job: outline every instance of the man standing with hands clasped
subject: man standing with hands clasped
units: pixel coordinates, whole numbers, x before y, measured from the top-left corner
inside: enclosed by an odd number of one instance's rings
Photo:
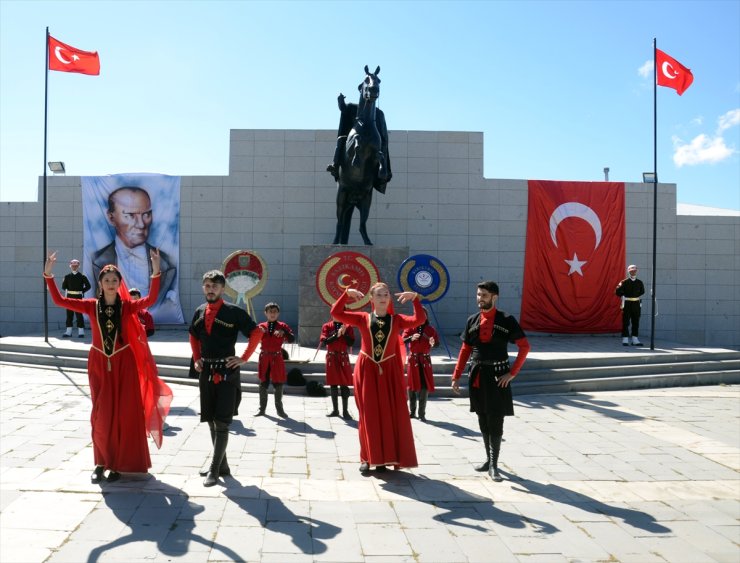
[[[622,342],[623,346],[629,346],[630,342],[633,346],[643,346],[639,339],[639,326],[641,311],[641,297],[645,292],[644,283],[637,276],[637,265],[630,265],[628,268],[628,277],[618,283],[615,291],[616,295],[622,298]],[[631,326],[631,342],[630,341],[630,324]]]
[[[92,288],[89,280],[83,273],[79,271],[80,261],[76,259],[72,259],[69,264],[71,272],[63,277],[62,289],[66,291],[66,297],[76,299],[83,299],[86,292]],[[82,313],[67,309],[66,314],[66,330],[63,337],[72,337],[73,320],[76,316],[76,322],[78,330],[78,337],[82,339],[85,335],[84,322],[84,318]]]
[[[479,313],[470,316],[461,335],[463,342],[452,378],[452,390],[459,394],[459,380],[467,362],[471,357],[470,380],[470,410],[477,414],[486,452],[486,461],[474,469],[487,472],[494,481],[503,481],[498,469],[498,461],[503,433],[504,416],[513,416],[513,399],[510,384],[520,370],[530,349],[527,338],[514,317],[495,308],[499,293],[498,285],[492,281],[485,281],[478,284],[476,294]],[[516,344],[519,351],[513,366],[509,366],[507,346],[510,342]]]
[[[201,422],[208,422],[213,445],[213,456],[209,468],[200,474],[205,475],[204,486],[209,487],[216,484],[219,476],[230,475],[230,470],[225,453],[229,434],[229,427],[238,408],[241,398],[240,366],[246,363],[261,341],[263,332],[245,311],[236,305],[224,302],[223,297],[226,282],[224,274],[216,269],[203,274],[203,290],[207,302],[197,308],[189,329],[195,369],[199,374]],[[250,339],[243,356],[235,356],[235,347],[239,331]]]

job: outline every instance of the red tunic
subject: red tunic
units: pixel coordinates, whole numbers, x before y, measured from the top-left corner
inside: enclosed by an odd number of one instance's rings
[[[153,396],[161,390],[155,381],[156,390],[141,378],[135,355],[129,339],[133,336],[127,332],[130,326],[142,328],[138,319],[138,311],[154,303],[159,293],[160,275],[151,279],[150,289],[147,297],[134,301],[124,299],[121,305],[121,332],[114,345],[113,353],[106,357],[96,311],[97,299],[70,299],[62,296],[52,278],[45,279],[53,301],[59,306],[89,315],[93,343],[88,356],[88,373],[92,402],[91,423],[95,465],[100,465],[113,471],[145,473],[152,466],[146,436],[150,430],[145,405],[155,403],[154,409],[160,408],[159,397]],[[166,401],[160,421],[160,435],[151,435],[161,446],[161,422],[169,409],[169,401]],[[171,401],[171,392],[160,380],[161,387],[168,391]],[[146,402],[142,398],[142,392],[147,393]]]
[[[266,322],[261,323],[257,325],[265,330],[261,340],[261,350],[259,358],[258,375],[261,382],[265,381],[269,370],[269,375],[270,381],[274,384],[284,384],[287,380],[285,365],[282,352],[282,346],[284,342],[292,342],[294,339],[292,331],[286,323],[279,321],[275,321],[272,335],[268,326],[272,323]],[[283,335],[277,336],[273,333],[277,331],[282,331]]]
[[[417,392],[421,390],[420,371],[423,371],[427,389],[430,393],[435,391],[430,351],[432,347],[430,341],[431,337],[435,340],[435,344],[439,342],[438,332],[431,325],[427,324],[423,329],[420,337],[417,341],[409,340],[409,352],[407,366],[407,375],[408,389],[412,391]],[[419,327],[405,330],[402,335],[404,340],[418,333]]]
[[[413,300],[414,316],[395,314],[391,316],[391,327],[380,362],[373,360],[373,337],[370,332],[371,315],[365,312],[344,310],[348,297],[346,291],[331,308],[331,316],[340,322],[357,327],[360,332],[362,345],[354,370],[354,394],[359,413],[358,430],[360,445],[360,460],[371,465],[394,465],[398,467],[414,467],[418,466],[407,402],[407,393],[405,388],[402,355],[403,344],[399,337],[402,330],[416,326],[425,318],[425,312],[418,299]]]
[[[326,384],[332,386],[338,385],[343,386],[352,386],[352,366],[349,358],[348,347],[355,341],[354,329],[348,325],[344,335],[326,344],[327,349],[326,358]],[[336,331],[334,321],[329,321],[322,326],[321,341],[324,342]]]

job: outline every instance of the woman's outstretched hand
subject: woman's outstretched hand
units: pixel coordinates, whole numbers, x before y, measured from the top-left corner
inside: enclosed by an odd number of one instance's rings
[[[411,291],[405,291],[407,292],[396,293],[395,295],[398,301],[398,302],[402,304],[413,300],[418,297],[418,293]]]
[[[56,251],[50,251],[45,262],[44,271],[44,276],[51,276],[52,274],[53,267],[56,261],[56,257],[57,255]]]
[[[152,265],[152,276],[156,276],[160,274],[160,254],[158,248],[152,248],[150,251],[150,257]]]

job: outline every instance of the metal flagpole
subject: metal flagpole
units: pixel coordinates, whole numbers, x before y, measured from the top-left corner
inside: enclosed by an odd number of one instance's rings
[[[43,253],[42,264],[44,264],[48,255],[47,242],[47,133],[48,111],[48,92],[49,60],[49,29],[47,25],[46,29],[45,46],[45,82],[44,127],[43,190]],[[44,313],[44,332],[45,342],[49,343],[48,334],[48,293],[46,289],[46,280],[43,278]]]
[[[654,156],[653,171],[654,175],[653,194],[653,239],[652,262],[651,313],[651,330],[650,349],[655,350],[656,286],[657,248],[657,196],[658,184],[657,161],[657,43],[655,37],[653,42],[654,54],[654,125],[653,129],[654,135]]]

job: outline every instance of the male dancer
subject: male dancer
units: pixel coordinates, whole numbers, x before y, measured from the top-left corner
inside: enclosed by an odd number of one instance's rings
[[[339,417],[338,400],[340,389],[342,400],[342,417],[347,420],[352,418],[347,407],[350,394],[349,387],[353,385],[352,367],[347,350],[352,347],[355,340],[354,329],[350,326],[341,323],[332,319],[323,325],[320,341],[327,346],[326,359],[326,384],[330,386],[330,394],[333,408],[328,417]]]
[[[420,421],[426,422],[426,406],[429,393],[433,393],[435,389],[430,352],[432,348],[438,345],[439,338],[436,330],[430,325],[427,317],[422,324],[417,327],[405,330],[402,335],[404,342],[409,345],[409,354],[407,358],[407,379],[410,413],[410,418],[416,418],[417,399],[418,401],[418,416]]]
[[[484,281],[477,285],[477,302],[480,312],[469,317],[461,337],[463,342],[452,378],[452,390],[459,393],[459,380],[468,359],[472,355],[470,373],[470,410],[477,414],[487,456],[486,462],[477,467],[475,471],[487,471],[493,480],[502,481],[497,465],[502,441],[504,417],[513,415],[513,401],[510,383],[519,372],[530,349],[526,336],[514,317],[496,309],[495,305],[499,292],[498,285],[492,281]],[[520,351],[513,366],[509,366],[507,347],[509,342],[515,343]]]
[[[264,332],[261,344],[261,349],[259,358],[258,375],[260,381],[259,388],[259,409],[255,416],[264,416],[267,404],[269,386],[271,382],[275,392],[275,405],[278,416],[282,418],[288,418],[283,407],[283,387],[287,379],[282,347],[284,342],[294,343],[294,335],[288,324],[278,320],[280,309],[278,304],[274,302],[266,303],[264,310],[267,321],[259,324],[259,328]]]
[[[229,426],[237,410],[241,399],[240,366],[246,363],[259,344],[263,333],[246,311],[235,305],[224,302],[222,297],[226,282],[224,274],[216,269],[203,274],[203,289],[207,303],[201,305],[196,310],[189,329],[195,369],[199,374],[201,422],[208,422],[213,445],[213,455],[211,463],[205,474],[204,486],[212,486],[216,484],[219,475],[231,475],[225,452],[228,441]],[[235,346],[239,331],[250,339],[241,357],[235,355]]]

